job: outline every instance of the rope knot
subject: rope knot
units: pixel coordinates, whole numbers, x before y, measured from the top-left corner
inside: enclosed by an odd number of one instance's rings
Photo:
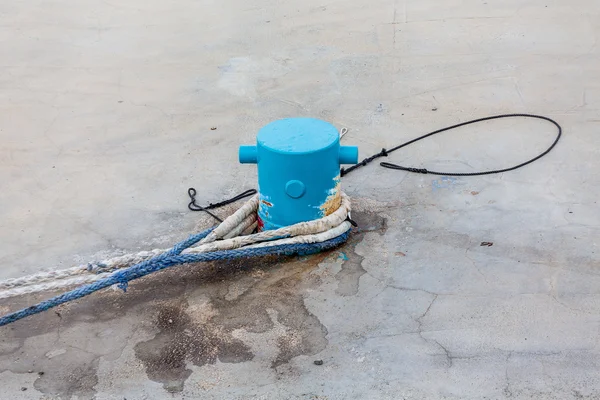
[[[386,149],[384,148],[382,148],[381,152],[379,153],[383,156],[387,157],[388,155],[388,153]]]

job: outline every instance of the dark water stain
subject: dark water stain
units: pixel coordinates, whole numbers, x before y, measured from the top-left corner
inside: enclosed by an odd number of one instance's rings
[[[0,328],[0,372],[7,371],[22,374],[33,374],[37,377],[33,384],[34,388],[43,393],[59,396],[60,399],[71,399],[74,395],[79,399],[94,399],[95,391],[94,387],[98,384],[97,371],[101,355],[78,347],[80,341],[87,342],[87,335],[92,336],[89,341],[92,348],[94,339],[87,326],[79,330],[80,340],[74,341],[61,339],[62,325],[62,313],[57,314],[53,311],[49,311],[37,318]],[[35,296],[25,296],[31,304],[41,299],[30,299]],[[115,346],[120,347],[119,343],[114,343]]]
[[[129,292],[105,290],[0,328],[0,372],[7,371],[23,374],[31,373],[37,376],[33,386],[42,393],[62,399],[70,399],[75,396],[80,399],[93,399],[98,381],[97,372],[100,358],[107,357],[114,359],[119,358],[128,341],[138,327],[147,324],[147,320],[157,302],[180,298],[184,294],[185,284],[178,277],[178,272],[174,270],[132,282]],[[15,310],[26,307],[58,294],[58,292],[47,292],[40,294],[0,300],[0,309]]]
[[[274,257],[213,263],[210,275],[192,272],[186,275],[188,290],[179,303],[171,303],[161,306],[154,319],[154,323],[159,332],[153,339],[136,344],[135,353],[144,365],[149,378],[163,384],[166,390],[173,392],[181,391],[185,381],[192,372],[185,367],[187,361],[198,366],[213,363],[217,361],[235,363],[251,360],[254,356],[249,348],[241,341],[233,337],[232,332],[239,329],[254,333],[263,333],[275,328],[268,310],[276,311],[277,322],[285,326],[285,333],[277,339],[278,353],[271,365],[274,369],[301,354],[315,354],[323,350],[327,344],[327,330],[314,315],[309,312],[304,304],[303,295],[306,289],[320,284],[319,279],[309,274],[329,253],[323,253],[305,258],[290,258],[284,263]],[[189,303],[199,298],[208,299],[211,311],[204,317],[191,313]],[[231,298],[230,289],[236,286],[244,287],[243,292]]]
[[[342,269],[335,275],[338,282],[336,293],[342,296],[350,296],[355,295],[358,291],[360,277],[366,273],[362,265],[364,258],[355,251],[356,246],[363,240],[366,233],[371,232],[378,232],[382,235],[387,231],[387,220],[376,213],[368,212],[352,212],[352,219],[358,224],[357,233],[352,235],[345,247],[346,251],[346,258],[342,265]]]
[[[197,366],[215,363],[218,359],[222,362],[236,363],[251,360],[254,356],[243,342],[237,339],[217,325],[210,322],[196,322],[185,311],[185,304],[176,305],[160,305],[155,325],[161,330],[152,340],[138,343],[134,348],[137,357],[144,363],[148,377],[154,381],[163,383],[166,390],[170,392],[178,392],[182,390],[184,382],[190,375],[192,371],[186,368],[186,361],[190,362]]]
[[[366,272],[362,266],[363,256],[359,255],[355,250],[356,245],[361,242],[362,239],[356,237],[360,235],[357,235],[349,239],[348,246],[345,253],[346,257],[342,265],[342,269],[337,273],[335,277],[338,282],[338,285],[336,289],[336,294],[343,296],[348,296],[355,295],[358,291],[360,277],[366,273]]]
[[[94,357],[86,362],[79,361],[73,364],[68,368],[61,364],[59,368],[51,373],[45,373],[34,382],[35,389],[44,393],[56,393],[62,395],[63,398],[69,399],[76,395],[78,399],[93,399],[95,394],[94,386],[98,384],[97,372],[99,361],[99,357]]]
[[[365,233],[370,232],[379,232],[382,236],[387,231],[388,227],[387,223],[387,219],[376,213],[365,211],[360,212],[352,212],[352,219],[356,222],[358,226],[355,230],[357,231],[357,236],[363,237]]]
[[[107,290],[0,328],[0,372],[9,370],[15,373],[42,372],[33,385],[39,392],[68,399],[75,395],[82,399],[93,398],[100,357],[118,359],[132,336],[139,329],[156,334],[152,339],[134,344],[135,355],[142,363],[149,378],[162,383],[169,392],[181,391],[190,373],[187,362],[198,366],[217,362],[246,362],[254,357],[250,349],[240,340],[233,337],[232,332],[239,329],[255,333],[264,333],[274,328],[274,320],[285,327],[285,331],[277,340],[277,354],[270,367],[278,368],[296,356],[317,354],[327,346],[327,329],[304,305],[305,290],[320,286],[320,278],[311,272],[332,252],[325,252],[306,257],[267,257],[178,266],[132,282],[127,292]],[[385,220],[370,213],[353,213],[361,228],[342,249],[350,254],[337,279],[357,282],[364,271],[360,265],[361,258],[353,250],[367,231],[385,229]],[[0,301],[0,309],[15,310],[33,304],[57,294],[48,292]],[[203,298],[210,304],[212,314],[200,318],[190,307]],[[236,293],[234,287],[242,288]]]

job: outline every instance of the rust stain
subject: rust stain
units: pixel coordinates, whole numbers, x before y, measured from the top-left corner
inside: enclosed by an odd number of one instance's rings
[[[323,216],[327,216],[331,214],[337,210],[341,205],[341,192],[340,177],[339,175],[334,178],[335,185],[334,188],[330,190],[330,193],[325,202],[319,207],[323,214]]]
[[[273,203],[263,199],[260,199],[258,218],[258,230],[259,232],[264,230],[264,222],[260,217],[261,212],[267,218],[265,219],[269,219],[270,215],[268,210],[273,206]]]

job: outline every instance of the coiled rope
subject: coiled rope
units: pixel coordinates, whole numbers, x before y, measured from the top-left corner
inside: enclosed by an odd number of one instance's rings
[[[156,271],[180,264],[269,255],[311,254],[335,247],[346,241],[352,225],[349,219],[351,209],[350,198],[343,193],[341,206],[330,215],[314,221],[304,222],[275,230],[243,235],[254,230],[257,224],[256,213],[258,206],[258,195],[253,197],[233,214],[216,227],[192,236],[167,250],[155,250],[135,253],[117,257],[97,263],[93,263],[56,271],[43,272],[26,277],[0,281],[0,298],[4,298],[62,288],[83,283],[87,284],[33,306],[10,314],[0,318],[0,327],[31,315],[36,314],[110,286],[118,284],[121,289],[126,290],[128,282]]]

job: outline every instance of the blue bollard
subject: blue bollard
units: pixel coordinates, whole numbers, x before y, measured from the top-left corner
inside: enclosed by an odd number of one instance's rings
[[[239,163],[258,163],[259,204],[258,215],[259,230],[271,230],[301,222],[319,219],[337,210],[341,203],[340,178],[340,164],[356,164],[358,160],[358,148],[354,146],[340,146],[339,132],[333,125],[321,120],[309,118],[291,118],[272,122],[261,129],[257,137],[257,146],[239,146]]]

